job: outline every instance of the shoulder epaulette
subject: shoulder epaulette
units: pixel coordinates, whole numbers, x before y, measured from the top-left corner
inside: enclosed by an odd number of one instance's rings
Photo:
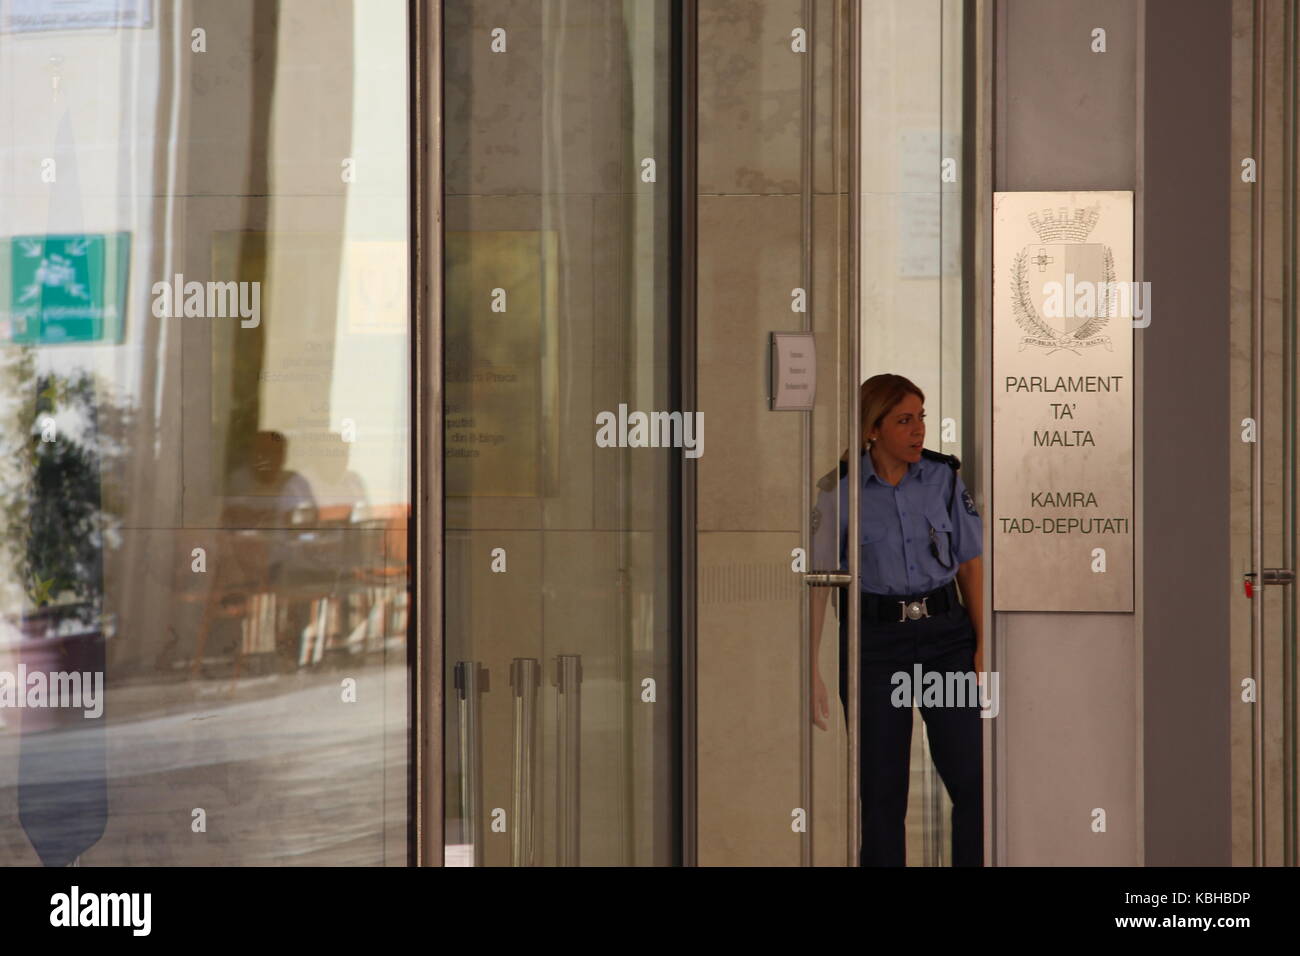
[[[833,470],[827,473],[817,481],[818,488],[828,493],[832,491],[836,488],[838,481],[847,475],[848,467],[846,460],[841,460],[837,470]]]
[[[934,461],[944,463],[956,470],[960,468],[960,461],[956,456],[942,453],[925,448],[922,448],[922,456],[930,459]]]

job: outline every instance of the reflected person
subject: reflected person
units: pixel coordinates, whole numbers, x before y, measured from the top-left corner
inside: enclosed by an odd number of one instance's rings
[[[286,467],[288,456],[288,440],[280,431],[262,430],[254,434],[249,462],[231,474],[225,512],[225,526],[259,530],[265,537],[265,577],[254,585],[259,592],[273,595],[284,604],[283,619],[272,616],[276,649],[283,670],[295,670],[300,654],[300,637],[310,617],[310,598],[299,593],[304,577],[312,571],[305,560],[309,553],[308,538],[298,533],[317,524],[317,504],[310,484],[304,476]]]
[[[285,467],[288,453],[288,441],[279,431],[264,430],[256,433],[251,446],[250,462],[235,470],[230,476],[226,510],[226,523],[239,527],[290,527],[314,522],[316,504],[310,485],[302,475]]]
[[[360,475],[349,467],[351,443],[345,440],[341,433],[331,432],[326,435],[320,455],[314,485],[316,503],[322,523],[338,524],[365,519],[368,502],[367,494],[364,482]]]
[[[925,721],[933,760],[952,800],[952,865],[979,866],[983,863],[982,730],[975,674],[982,671],[982,522],[957,471],[957,458],[922,448],[926,432],[923,392],[899,374],[880,374],[868,379],[861,388],[860,591],[860,779],[863,823],[860,862],[862,866],[903,866],[906,858],[905,821],[908,798],[914,696]],[[813,518],[815,567],[847,570],[848,472],[847,451],[837,470],[822,478]],[[813,718],[819,728],[828,729],[829,701],[817,661],[828,591],[817,588],[813,602]],[[847,717],[847,612],[840,608],[840,695]],[[943,682],[938,701],[923,695],[936,672]],[[914,686],[919,664],[922,686]]]

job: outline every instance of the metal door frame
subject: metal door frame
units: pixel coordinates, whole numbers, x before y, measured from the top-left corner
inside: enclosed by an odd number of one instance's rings
[[[409,291],[412,313],[410,369],[412,380],[410,419],[413,431],[410,479],[412,514],[408,527],[408,556],[413,568],[408,627],[408,651],[414,671],[411,702],[411,847],[414,866],[444,865],[443,714],[444,623],[443,618],[443,439],[441,426],[443,341],[441,322],[443,300],[442,121],[442,0],[408,0]]]
[[[445,805],[443,789],[444,555],[442,396],[443,334],[443,169],[442,158],[443,0],[408,0],[409,184],[409,292],[411,304],[411,417],[413,433],[410,479],[412,510],[407,539],[413,567],[409,654],[414,673],[411,696],[411,862],[418,866],[443,866]],[[698,9],[696,0],[675,0],[673,10],[681,58],[673,77],[680,169],[677,289],[678,303],[679,408],[693,411],[697,392],[696,347]],[[697,571],[695,547],[697,500],[695,461],[687,459],[681,469],[679,664],[680,686],[680,862],[690,867],[698,863],[697,677]],[[860,296],[859,287],[861,156],[860,100],[861,0],[848,0],[849,80],[848,394],[849,448],[860,445]],[[849,795],[848,859],[856,863],[860,830],[858,753],[859,673],[849,669]],[[849,504],[849,595],[855,594],[859,571],[859,499],[854,493]],[[860,602],[849,599],[847,605],[850,659],[857,659]],[[860,483],[860,455],[848,455],[850,488]]]

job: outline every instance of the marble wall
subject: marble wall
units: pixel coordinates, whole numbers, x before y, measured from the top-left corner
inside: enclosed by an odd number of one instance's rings
[[[998,732],[995,860],[1002,865],[1131,865],[1140,862],[1138,673],[1139,639],[1133,614],[996,612],[993,620],[1003,703]],[[1136,189],[1139,7],[1123,0],[1042,2],[1003,0],[995,4],[994,190]],[[1090,50],[1093,28],[1107,30],[1107,53],[1097,55]],[[1106,833],[1092,832],[1092,812],[1099,807],[1107,811]],[[1016,466],[994,460],[993,468]]]

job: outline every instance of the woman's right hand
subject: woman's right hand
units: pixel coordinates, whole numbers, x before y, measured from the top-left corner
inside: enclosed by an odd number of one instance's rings
[[[823,730],[829,730],[829,718],[830,714],[828,696],[826,687],[818,670],[814,676],[812,700],[812,714],[815,725]]]

